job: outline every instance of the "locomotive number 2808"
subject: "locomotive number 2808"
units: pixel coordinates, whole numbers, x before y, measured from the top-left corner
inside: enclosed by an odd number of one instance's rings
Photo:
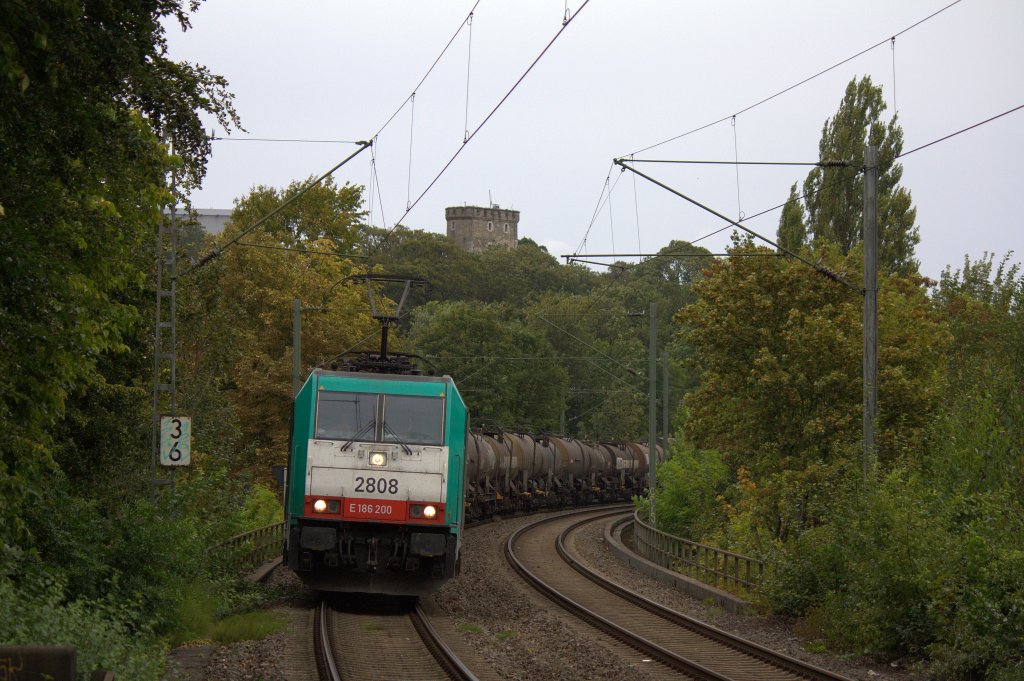
[[[371,477],[365,478],[358,475],[355,479],[356,484],[354,491],[366,493],[397,494],[399,490],[398,479],[390,479],[382,477],[378,478]]]

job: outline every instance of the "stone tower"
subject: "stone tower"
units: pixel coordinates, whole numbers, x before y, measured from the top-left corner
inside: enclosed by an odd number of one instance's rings
[[[472,206],[452,207],[446,208],[447,236],[453,239],[456,243],[467,251],[478,252],[485,250],[488,246],[497,245],[514,248],[518,240],[518,231],[519,211],[504,209],[495,204],[488,208]]]

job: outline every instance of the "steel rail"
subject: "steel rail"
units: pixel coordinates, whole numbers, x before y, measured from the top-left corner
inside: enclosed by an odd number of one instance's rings
[[[444,641],[430,623],[428,618],[418,604],[409,615],[413,625],[431,654],[445,672],[455,681],[478,681],[477,677],[458,657]]]
[[[569,534],[595,519],[583,519],[566,528],[557,538],[556,547],[559,556],[579,573],[592,582],[613,594],[673,624],[690,630],[713,641],[783,670],[814,681],[850,681],[849,678],[780,653],[707,624],[659,604],[608,579],[584,565],[571,556],[565,545],[565,540]],[[616,525],[632,522],[632,518],[628,516],[616,522]]]
[[[518,539],[528,531],[544,524],[558,521],[571,514],[563,514],[527,525],[513,533],[508,540],[505,548],[506,558],[513,569],[529,584],[562,607],[616,639],[671,668],[701,681],[729,681],[729,679],[699,664],[687,659],[625,629],[562,594],[530,570],[515,554],[515,545]],[[597,515],[593,520],[619,514],[619,510]]]
[[[332,646],[329,635],[328,618],[329,605],[323,599],[318,606],[314,621],[314,644],[318,670],[322,681],[343,681],[334,659]]]

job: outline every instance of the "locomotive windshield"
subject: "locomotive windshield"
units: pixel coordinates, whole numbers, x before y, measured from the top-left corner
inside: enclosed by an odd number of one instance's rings
[[[315,434],[315,438],[350,441],[442,445],[444,433],[445,401],[443,397],[436,397],[325,391],[320,391],[318,395]],[[383,409],[383,422],[377,419],[378,411]]]
[[[319,393],[316,423],[315,437],[319,439],[334,439],[347,440],[365,436],[371,440],[375,429],[376,411],[378,395],[374,394],[323,391]]]
[[[437,397],[386,395],[384,405],[384,418],[383,441],[392,442],[441,445],[443,442],[444,399]]]

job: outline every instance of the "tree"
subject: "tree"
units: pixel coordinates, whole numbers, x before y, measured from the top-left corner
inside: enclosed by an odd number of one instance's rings
[[[0,245],[0,469],[0,543],[30,543],[19,510],[46,486],[47,471],[52,469],[52,429],[63,414],[67,395],[94,380],[99,357],[124,350],[126,337],[141,320],[132,299],[146,281],[150,243],[163,206],[170,200],[164,175],[175,166],[183,187],[195,185],[203,175],[210,144],[198,112],[210,113],[227,128],[238,123],[224,80],[202,67],[168,60],[162,21],[168,18],[188,27],[187,9],[199,3],[167,0],[84,2],[45,0],[5,8],[0,35],[0,225],[4,233]],[[170,157],[159,136],[174,140],[175,157]]]
[[[466,251],[445,235],[399,227],[385,241],[381,239],[383,232],[372,228],[367,229],[379,245],[367,265],[379,268],[385,274],[401,275],[426,280],[431,287],[412,289],[407,304],[411,310],[433,299],[460,300],[472,298],[481,279],[478,256]],[[402,325],[407,328],[409,316]]]
[[[790,195],[783,209],[777,234],[777,241],[781,247],[791,252],[798,252],[805,246],[807,239],[806,213],[797,194],[797,186],[795,182],[791,188]]]
[[[910,193],[900,185],[903,169],[896,160],[903,148],[903,133],[895,115],[886,125],[880,119],[886,108],[881,86],[875,86],[868,75],[849,83],[837,113],[825,122],[819,146],[819,160],[824,161],[846,161],[846,167],[816,167],[810,171],[803,184],[807,214],[807,230],[814,241],[836,243],[844,256],[863,240],[863,175],[865,146],[872,145],[878,148],[878,206],[879,264],[882,271],[906,275],[917,271],[918,263],[914,258],[914,250],[920,239]],[[787,234],[795,228],[795,218],[791,210],[789,214],[783,213]],[[780,237],[783,232],[780,222]]]
[[[299,247],[322,240],[332,243],[334,251],[345,254],[351,253],[358,242],[363,214],[360,210],[362,187],[347,184],[337,187],[333,178],[329,177],[308,190],[297,200],[263,223],[258,229],[284,245]],[[281,190],[263,185],[253,188],[248,195],[236,201],[231,220],[238,229],[244,229],[270,213],[283,203],[292,199],[315,178],[311,177],[304,181],[294,181]]]
[[[720,451],[734,472],[745,466],[763,489],[767,512],[763,523],[780,537],[814,520],[798,502],[811,484],[824,495],[839,470],[849,466],[852,451],[859,469],[859,447],[862,419],[861,298],[798,261],[783,258],[743,257],[717,262],[694,287],[699,299],[678,315],[703,369],[701,385],[687,397],[686,432],[696,447]],[[885,280],[879,294],[879,411],[876,440],[881,462],[887,466],[907,452],[922,448],[929,416],[941,398],[941,383],[936,379],[950,337],[926,298],[922,279],[890,276]],[[858,271],[861,266],[856,252],[842,257],[834,246],[814,253],[836,271]],[[744,239],[731,252],[769,252]]]
[[[428,357],[441,372],[452,376],[467,402],[475,426],[480,424],[538,431],[551,431],[556,427],[565,402],[567,374],[559,358],[545,337],[516,319],[511,307],[500,304],[477,304],[465,302],[433,302],[415,310],[411,338],[418,352]]]
[[[646,426],[646,394],[643,383],[646,372],[640,372],[645,357],[644,346],[636,337],[637,320],[629,316],[628,308],[609,293],[607,297],[574,295],[548,291],[536,297],[525,310],[525,318],[530,328],[545,336],[567,372],[568,393],[565,404],[565,430],[567,434],[594,440],[615,440],[638,439]]]
[[[190,399],[221,411],[239,424],[239,445],[225,452],[211,430],[222,425],[211,421],[198,427],[199,452],[229,456],[235,469],[247,469],[267,479],[270,465],[283,463],[286,457],[292,394],[292,328],[293,300],[302,300],[302,380],[311,366],[329,363],[337,354],[376,334],[363,288],[344,285],[345,277],[363,271],[364,267],[343,256],[356,241],[361,218],[360,188],[346,185],[338,188],[329,182],[308,192],[288,209],[252,233],[184,281],[181,298],[183,392]],[[282,191],[261,187],[237,201],[230,221],[216,242],[225,243],[289,197],[301,185],[294,183]],[[299,247],[321,255],[280,250]]]

